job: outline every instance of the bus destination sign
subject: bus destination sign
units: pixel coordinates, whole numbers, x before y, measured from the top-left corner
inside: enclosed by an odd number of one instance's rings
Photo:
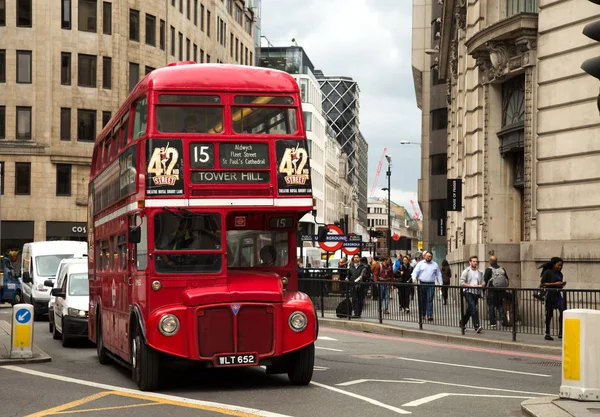
[[[195,184],[267,184],[270,180],[269,172],[261,171],[195,171],[191,173],[191,182]]]
[[[219,143],[219,163],[222,168],[230,168],[234,169],[241,168],[249,168],[254,169],[269,168],[269,148],[267,143]]]
[[[149,139],[147,147],[147,157],[148,159],[146,181],[146,191],[147,195],[184,195],[183,163],[183,156],[181,139],[170,139],[166,140],[158,139]]]
[[[312,194],[312,190],[309,157],[306,147],[306,141],[290,140],[276,140],[277,170],[278,194],[282,195]]]

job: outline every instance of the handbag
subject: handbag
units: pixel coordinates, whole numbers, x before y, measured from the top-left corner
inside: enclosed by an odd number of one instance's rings
[[[538,290],[534,291],[533,296],[535,298],[543,302],[546,300],[547,296],[547,292],[548,292],[546,288],[540,286]]]

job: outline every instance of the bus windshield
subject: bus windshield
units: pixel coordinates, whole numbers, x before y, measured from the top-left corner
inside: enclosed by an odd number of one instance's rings
[[[281,267],[287,266],[289,262],[288,247],[288,238],[289,232],[285,231],[259,230],[229,230],[226,236],[228,251],[228,268],[250,268],[254,267],[261,268],[273,266]]]
[[[204,254],[188,253],[188,251],[220,251],[222,246],[221,241],[221,218],[220,214],[206,213],[198,214],[190,212],[173,212],[169,211],[157,213],[154,217],[154,243],[156,251],[166,251],[170,253],[158,254],[155,259],[157,273],[212,273],[221,271],[221,253],[208,253]]]

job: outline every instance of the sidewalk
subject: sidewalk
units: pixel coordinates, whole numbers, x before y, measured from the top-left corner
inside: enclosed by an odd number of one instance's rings
[[[512,334],[508,331],[486,330],[478,334],[469,328],[463,337],[459,328],[432,325],[423,323],[423,331],[419,329],[418,323],[384,320],[383,324],[379,324],[379,320],[363,318],[357,319],[337,318],[333,313],[326,313],[323,318],[319,310],[318,316],[320,327],[327,327],[401,337],[432,340],[440,342],[511,351],[519,351],[552,356],[553,360],[562,361],[562,340],[546,341],[541,335],[518,334],[518,342],[512,342]]]
[[[33,347],[33,357],[25,359],[10,359],[11,339],[11,324],[4,320],[0,320],[0,366],[18,364],[47,362],[51,361],[51,357],[34,344]],[[35,331],[34,333],[34,342],[35,340]]]
[[[564,399],[557,397],[543,397],[541,398],[535,398],[524,401],[521,406],[523,414],[532,417],[589,417],[600,414],[600,402],[582,402],[574,400]]]

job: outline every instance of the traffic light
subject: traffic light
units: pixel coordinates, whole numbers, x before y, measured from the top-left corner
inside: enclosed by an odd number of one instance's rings
[[[585,72],[594,77],[600,80],[600,55],[586,60],[582,63],[581,67]],[[583,33],[586,37],[600,42],[600,21],[594,21],[584,26]],[[588,0],[596,5],[600,5],[600,0]],[[600,94],[597,100],[597,105],[600,112]]]

